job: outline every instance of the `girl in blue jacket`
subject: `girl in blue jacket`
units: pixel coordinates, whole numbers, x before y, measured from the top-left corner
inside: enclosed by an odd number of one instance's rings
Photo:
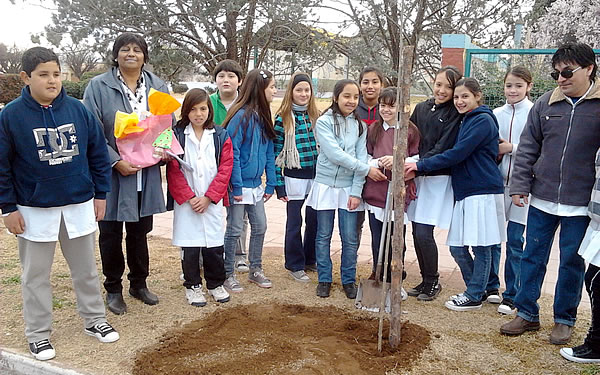
[[[499,140],[498,123],[492,111],[486,106],[481,104],[482,93],[478,82],[472,78],[464,78],[457,82],[454,91],[454,104],[459,113],[464,115],[454,147],[440,154],[422,159],[416,163],[406,163],[405,172],[422,171],[426,172],[450,167],[455,201],[447,242],[450,247],[450,252],[459,266],[467,288],[465,292],[451,297],[444,305],[455,312],[481,309],[490,272],[492,256],[491,249],[505,240],[502,177],[496,164]],[[470,255],[469,246],[473,249],[474,258]]]
[[[358,244],[357,227],[357,212],[362,209],[361,195],[366,175],[378,181],[385,180],[385,176],[379,169],[368,165],[367,161],[366,138],[367,134],[365,124],[359,120],[355,113],[359,98],[359,85],[355,82],[347,79],[338,81],[334,87],[332,105],[316,122],[316,135],[320,150],[317,160],[315,181],[307,199],[307,205],[317,211],[317,233],[315,246],[318,276],[317,297],[329,297],[332,280],[332,264],[330,256],[330,246],[336,209],[338,213],[339,229],[342,242],[341,267],[341,279],[345,295],[352,300],[356,297],[356,265]]]
[[[270,110],[270,103],[277,91],[272,73],[266,70],[254,69],[248,73],[241,86],[237,100],[228,113],[223,123],[232,141],[233,151],[233,166],[230,183],[230,205],[227,209],[227,224],[224,243],[226,280],[224,286],[232,292],[240,292],[244,290],[234,275],[235,248],[242,231],[244,212],[247,212],[251,230],[249,246],[249,255],[250,269],[248,281],[254,283],[263,288],[270,288],[272,284],[262,271],[262,253],[266,224],[264,204],[273,194],[276,183],[273,140],[276,136]],[[263,188],[261,177],[266,172],[266,187]]]

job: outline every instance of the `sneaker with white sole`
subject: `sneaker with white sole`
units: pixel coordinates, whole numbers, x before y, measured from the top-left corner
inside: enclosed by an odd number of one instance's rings
[[[236,293],[242,292],[244,290],[242,286],[240,284],[235,275],[235,274],[230,275],[225,281],[223,285],[225,288],[231,292]]]
[[[225,303],[230,301],[230,296],[229,294],[222,285],[212,289],[208,289],[208,293],[212,296],[215,301],[219,303]]]
[[[463,294],[459,294],[453,299],[445,302],[445,306],[449,309],[455,311],[465,311],[478,310],[482,308],[482,303],[473,301]]]
[[[248,276],[248,281],[253,283],[263,288],[271,288],[272,284],[270,280],[265,276],[263,270],[261,269],[258,269],[251,271]]]
[[[401,300],[404,301],[408,299],[408,295],[405,289],[402,286],[401,291]]]
[[[306,283],[310,282],[310,278],[309,277],[304,270],[300,270],[298,271],[288,271],[291,277],[296,281]]]
[[[201,285],[196,285],[185,289],[186,297],[189,304],[196,307],[202,307],[206,306],[207,302],[203,292]]]
[[[241,258],[235,261],[235,268],[238,272],[245,273],[249,272],[249,268],[245,259]]]
[[[564,348],[560,349],[560,354],[567,360],[579,363],[600,363],[600,353],[594,351],[585,343],[579,346],[571,348]]]
[[[52,359],[56,356],[55,350],[52,345],[48,339],[44,339],[37,342],[29,343],[29,348],[30,352],[34,357],[35,359],[43,361]]]
[[[512,301],[504,298],[498,307],[497,311],[502,314],[507,315],[512,315],[516,314],[517,310]]]
[[[120,339],[120,336],[116,330],[107,322],[103,322],[95,325],[89,328],[85,328],[84,331],[86,334],[97,338],[100,342],[105,343],[111,343],[116,341]]]
[[[490,290],[485,292],[484,299],[486,301],[489,303],[494,304],[500,304],[502,300],[498,291],[499,290]]]

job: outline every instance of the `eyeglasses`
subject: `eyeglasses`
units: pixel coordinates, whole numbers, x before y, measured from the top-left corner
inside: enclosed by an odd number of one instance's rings
[[[558,80],[559,76],[561,76],[566,79],[573,77],[574,72],[578,71],[579,70],[583,68],[580,66],[577,68],[572,70],[570,69],[566,69],[560,72],[556,70],[550,73],[551,77],[555,80]]]

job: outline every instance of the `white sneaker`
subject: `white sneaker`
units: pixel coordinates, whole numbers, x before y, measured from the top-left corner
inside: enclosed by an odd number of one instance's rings
[[[288,271],[291,277],[296,281],[306,283],[310,282],[310,279],[304,270],[300,270],[298,271],[293,271],[295,272],[289,271]]]
[[[208,289],[208,293],[213,297],[216,302],[221,303],[225,303],[230,301],[230,296],[229,294],[222,285],[216,288],[212,289]]]
[[[201,307],[206,306],[207,303],[202,290],[202,286],[200,285],[195,285],[197,286],[193,286],[190,288],[186,288],[186,297],[188,301],[189,304],[196,307]]]
[[[272,284],[270,280],[265,276],[263,270],[261,269],[255,269],[254,271],[250,273],[248,277],[248,281],[254,283],[260,287],[265,288],[271,288]]]
[[[408,299],[408,295],[405,289],[402,286],[401,291],[401,300],[404,301]]]
[[[242,292],[244,290],[242,286],[240,284],[235,275],[236,274],[233,274],[227,278],[224,283],[223,286],[231,292],[236,293]]]

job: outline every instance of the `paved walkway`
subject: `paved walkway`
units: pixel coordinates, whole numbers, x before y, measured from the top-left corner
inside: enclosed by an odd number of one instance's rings
[[[265,205],[267,217],[267,229],[264,246],[264,255],[275,254],[283,254],[286,216],[285,203],[278,201],[274,195]],[[440,280],[443,285],[447,285],[457,288],[464,288],[464,283],[459,269],[449,251],[449,247],[445,245],[447,231],[436,228],[434,234],[439,250],[439,264]],[[546,294],[554,295],[558,273],[559,254],[557,237],[553,245],[542,292]],[[406,239],[407,249],[405,261],[405,268],[409,275],[419,275],[419,268],[412,239],[411,226],[408,224]],[[149,234],[167,238],[171,238],[172,226],[172,212],[167,212],[154,217],[154,230]],[[367,219],[364,225],[362,238],[358,253],[358,263],[368,264],[372,262],[369,227]],[[332,257],[338,257],[341,250],[341,242],[338,232],[336,222],[334,229],[331,246]],[[504,263],[504,251],[503,249],[500,270],[501,288],[504,289],[503,275]],[[589,309],[589,299],[584,290],[582,302]],[[365,277],[369,275],[360,275]]]

